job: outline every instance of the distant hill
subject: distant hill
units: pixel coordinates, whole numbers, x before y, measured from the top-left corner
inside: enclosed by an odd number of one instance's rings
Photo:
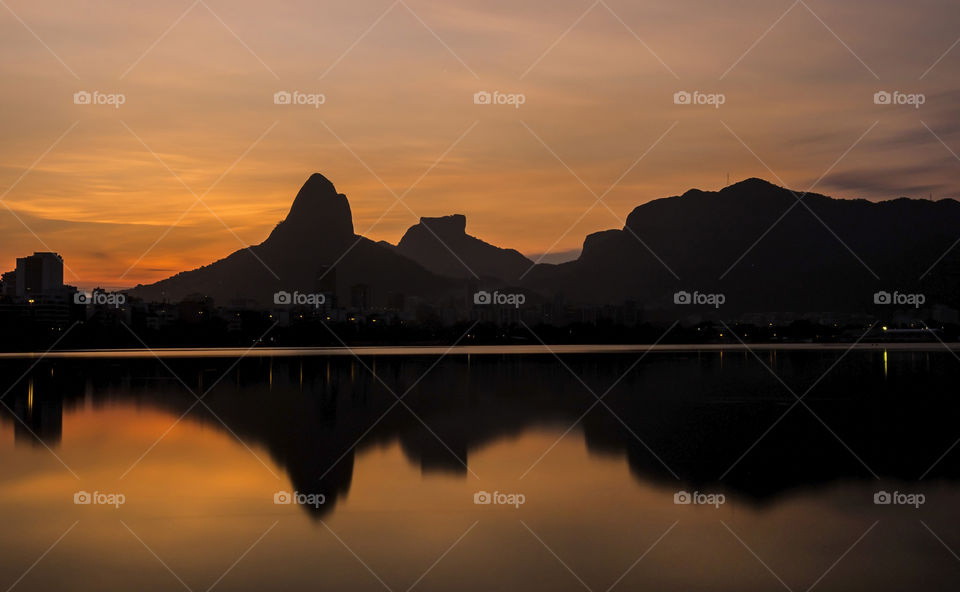
[[[500,248],[466,234],[466,218],[461,213],[442,217],[423,217],[418,224],[409,228],[398,244],[397,251],[435,273],[450,277],[469,278],[474,276],[495,278],[507,282],[514,282],[535,264],[516,250]]]
[[[623,229],[599,232],[587,236],[578,260],[559,265],[540,265],[529,274],[524,283],[546,294],[562,294],[571,302],[603,304],[635,300],[647,307],[686,311],[694,307],[673,305],[673,294],[678,290],[725,294],[724,311],[855,311],[871,308],[875,291],[925,292],[928,304],[938,302],[957,307],[960,296],[960,250],[954,249],[921,281],[920,276],[960,238],[960,203],[954,200],[928,201],[903,198],[876,203],[863,200],[836,199],[809,193],[799,205],[793,192],[759,179],[749,179],[715,192],[691,190],[680,196],[654,200],[632,210]]]
[[[194,294],[212,297],[219,303],[225,304],[234,299],[251,299],[263,304],[271,304],[274,293],[281,290],[308,292],[319,291],[326,286],[334,284],[338,300],[349,303],[351,287],[360,284],[369,285],[371,304],[384,304],[393,292],[419,296],[428,301],[439,301],[459,283],[436,275],[390,248],[355,234],[350,206],[345,195],[337,193],[333,184],[321,174],[313,174],[300,189],[288,214],[263,243],[236,251],[225,258],[194,270],[183,272],[154,284],[138,286],[129,292],[144,299],[177,301]],[[326,267],[335,265],[335,272],[328,272]]]

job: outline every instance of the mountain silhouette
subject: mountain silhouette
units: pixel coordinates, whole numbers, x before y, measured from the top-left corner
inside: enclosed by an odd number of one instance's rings
[[[262,304],[272,303],[273,294],[282,290],[308,292],[333,290],[342,303],[349,301],[351,287],[361,284],[370,287],[370,304],[384,304],[392,293],[417,295],[429,301],[439,300],[455,286],[455,282],[432,273],[386,246],[355,234],[350,206],[345,195],[338,193],[332,183],[321,174],[313,174],[300,189],[287,215],[261,244],[239,250],[216,262],[149,285],[141,285],[130,291],[132,295],[149,300],[177,301],[194,294],[207,296],[224,303],[234,299],[251,299]]]
[[[681,195],[653,200],[633,209],[622,228],[587,235],[579,258],[563,264],[535,264],[515,250],[499,248],[467,234],[465,216],[425,217],[409,228],[397,246],[355,235],[348,199],[320,174],[313,174],[300,189],[287,216],[261,244],[237,251],[214,263],[147,286],[139,286],[130,293],[149,300],[178,300],[192,294],[211,296],[222,303],[238,297],[269,304],[275,291],[315,291],[332,284],[340,302],[347,302],[351,287],[362,283],[370,288],[370,305],[384,305],[394,292],[436,303],[463,300],[464,280],[477,273],[485,288],[516,286],[546,299],[587,306],[638,302],[648,312],[672,315],[717,311],[708,307],[674,304],[675,292],[724,293],[723,313],[766,312],[864,312],[874,307],[874,292],[924,293],[927,305],[943,304],[960,309],[960,249],[951,249],[960,235],[960,203],[951,199],[933,201],[902,198],[880,202],[832,198],[817,194],[800,195],[760,179],[748,179],[715,192],[692,189]]]
[[[466,233],[466,216],[459,214],[440,217],[422,217],[419,223],[409,228],[397,245],[397,251],[415,261],[434,273],[450,277],[468,278],[473,276],[494,278],[507,282],[514,282],[532,266],[533,262],[514,249],[499,248]]]
[[[724,311],[856,311],[872,306],[874,291],[924,292],[928,303],[940,302],[957,308],[960,295],[960,252],[951,251],[921,280],[922,274],[960,238],[960,203],[950,198],[936,202],[903,198],[880,202],[831,198],[817,194],[801,195],[754,177],[714,192],[691,190],[682,195],[650,201],[632,210],[623,229],[598,232],[587,236],[579,259],[559,265],[538,265],[525,279],[524,284],[545,294],[563,294],[568,302],[602,304],[635,300],[655,309],[690,310],[673,304],[673,294],[679,290],[725,294]]]

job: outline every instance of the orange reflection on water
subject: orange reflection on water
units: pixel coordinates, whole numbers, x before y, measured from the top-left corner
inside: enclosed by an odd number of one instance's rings
[[[257,442],[239,442],[217,423],[199,423],[190,416],[175,424],[178,415],[125,403],[65,410],[62,441],[53,451],[80,479],[76,479],[45,447],[14,447],[9,422],[0,423],[0,510],[6,528],[0,538],[0,582],[12,581],[73,524],[77,525],[19,586],[18,590],[176,589],[178,577],[193,589],[206,589],[227,571],[219,585],[228,590],[313,589],[383,590],[380,579],[392,588],[480,590],[577,590],[583,587],[557,557],[592,588],[680,590],[764,590],[777,583],[730,531],[738,533],[790,587],[809,587],[875,520],[881,519],[890,527],[870,534],[829,577],[834,586],[881,588],[888,582],[906,582],[940,566],[936,542],[917,527],[918,518],[943,531],[949,519],[938,506],[899,513],[868,503],[876,483],[857,483],[789,494],[763,507],[748,505],[728,491],[727,503],[719,508],[675,505],[672,496],[683,485],[672,481],[655,484],[631,475],[625,456],[589,451],[578,429],[560,438],[566,426],[544,427],[500,438],[469,451],[469,471],[425,472],[397,440],[362,448],[353,461],[352,482],[334,510],[315,520],[300,506],[273,504],[273,493],[291,488],[288,477]],[[120,507],[73,504],[77,490],[122,493],[127,501]],[[477,491],[523,494],[526,503],[518,507],[474,504]],[[938,494],[939,501],[957,501],[956,487]]]

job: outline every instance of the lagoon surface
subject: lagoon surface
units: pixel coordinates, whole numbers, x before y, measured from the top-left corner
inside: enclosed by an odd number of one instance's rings
[[[748,350],[685,349],[536,352],[361,352],[359,357],[321,353],[144,357],[109,354],[0,360],[4,406],[0,408],[0,589],[25,590],[678,590],[956,590],[960,584],[960,439],[959,360],[947,349],[879,346],[846,351],[846,347]]]

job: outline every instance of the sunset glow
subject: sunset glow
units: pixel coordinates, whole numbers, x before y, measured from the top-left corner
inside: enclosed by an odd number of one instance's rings
[[[300,185],[314,172],[322,172],[350,199],[357,233],[394,244],[419,217],[465,213],[470,234],[530,256],[578,251],[586,233],[619,226],[635,205],[695,188],[714,190],[746,177],[759,177],[794,188],[850,198],[956,197],[960,130],[956,122],[955,72],[960,64],[951,2],[924,0],[908,18],[892,10],[893,1],[842,4],[747,1],[726,5],[696,0],[654,4],[562,2],[411,2],[365,1],[346,4],[224,2],[42,3],[8,0],[0,10],[3,92],[0,96],[0,200],[0,262],[12,270],[15,257],[47,249],[64,255],[66,282],[83,287],[144,284],[221,258],[244,245],[260,243],[286,213]],[[480,91],[523,94],[523,105],[475,105],[473,95]],[[723,106],[674,104],[678,91],[724,94]],[[874,104],[876,91],[924,94],[920,106]],[[323,105],[275,105],[277,91],[324,95]],[[73,103],[77,91],[124,95],[122,106]]]

